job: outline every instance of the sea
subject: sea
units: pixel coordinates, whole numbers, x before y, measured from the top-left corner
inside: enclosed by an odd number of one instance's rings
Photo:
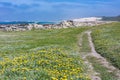
[[[18,22],[20,21],[16,22],[17,21],[13,22],[0,22],[0,25],[4,25],[15,24],[34,24],[34,23],[43,25],[46,24],[57,24],[59,22]]]

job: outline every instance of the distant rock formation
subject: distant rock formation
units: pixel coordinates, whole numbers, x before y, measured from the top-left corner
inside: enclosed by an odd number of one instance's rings
[[[102,17],[102,20],[105,21],[120,21],[120,14],[119,16],[107,17],[106,16]]]
[[[74,27],[89,26],[94,26],[102,24],[111,23],[111,21],[102,21],[102,18],[96,17],[87,17],[89,18],[84,18],[69,20],[65,20],[57,24],[43,24],[45,25],[37,24],[33,23],[35,24],[18,24],[4,25],[0,25],[0,30],[9,31],[22,31],[36,29],[56,29],[65,28]]]
[[[73,19],[73,21],[78,22],[94,22],[102,20],[102,17],[87,17],[89,18],[85,18]]]
[[[110,23],[112,21],[102,21],[102,18],[98,17],[91,17],[87,18],[83,18],[70,20],[63,21],[59,24],[63,24],[61,25],[66,28],[69,27],[74,27],[87,26],[94,26],[102,24]]]

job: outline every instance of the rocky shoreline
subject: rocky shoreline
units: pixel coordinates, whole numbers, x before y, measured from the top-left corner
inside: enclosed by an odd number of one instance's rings
[[[0,25],[0,30],[7,31],[23,31],[37,29],[54,29],[67,28],[74,27],[89,26],[94,26],[104,24],[110,23],[113,21],[101,21],[101,19],[100,18],[92,17],[90,18],[85,18],[70,20],[66,20],[61,22],[57,24],[42,24],[44,25],[40,24],[34,24],[36,23],[32,24],[5,24],[7,25],[3,24],[5,25]]]

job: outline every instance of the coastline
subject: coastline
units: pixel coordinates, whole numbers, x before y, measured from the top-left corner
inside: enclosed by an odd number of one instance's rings
[[[7,31],[23,31],[35,29],[58,29],[65,28],[74,27],[89,26],[94,26],[104,24],[112,23],[114,21],[102,21],[102,18],[94,17],[91,17],[87,18],[83,18],[70,20],[66,20],[59,22],[61,23],[49,22],[14,22],[16,23],[10,22],[12,24],[8,24],[10,23],[8,22],[9,23],[5,22],[7,24],[0,24],[0,30]]]

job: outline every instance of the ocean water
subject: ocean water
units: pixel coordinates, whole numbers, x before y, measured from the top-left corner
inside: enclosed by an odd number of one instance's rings
[[[56,22],[37,22],[37,24],[56,24]]]
[[[0,25],[4,25],[11,24],[32,24],[34,23],[39,24],[43,24],[41,25],[46,24],[58,24],[55,22],[0,22]]]

